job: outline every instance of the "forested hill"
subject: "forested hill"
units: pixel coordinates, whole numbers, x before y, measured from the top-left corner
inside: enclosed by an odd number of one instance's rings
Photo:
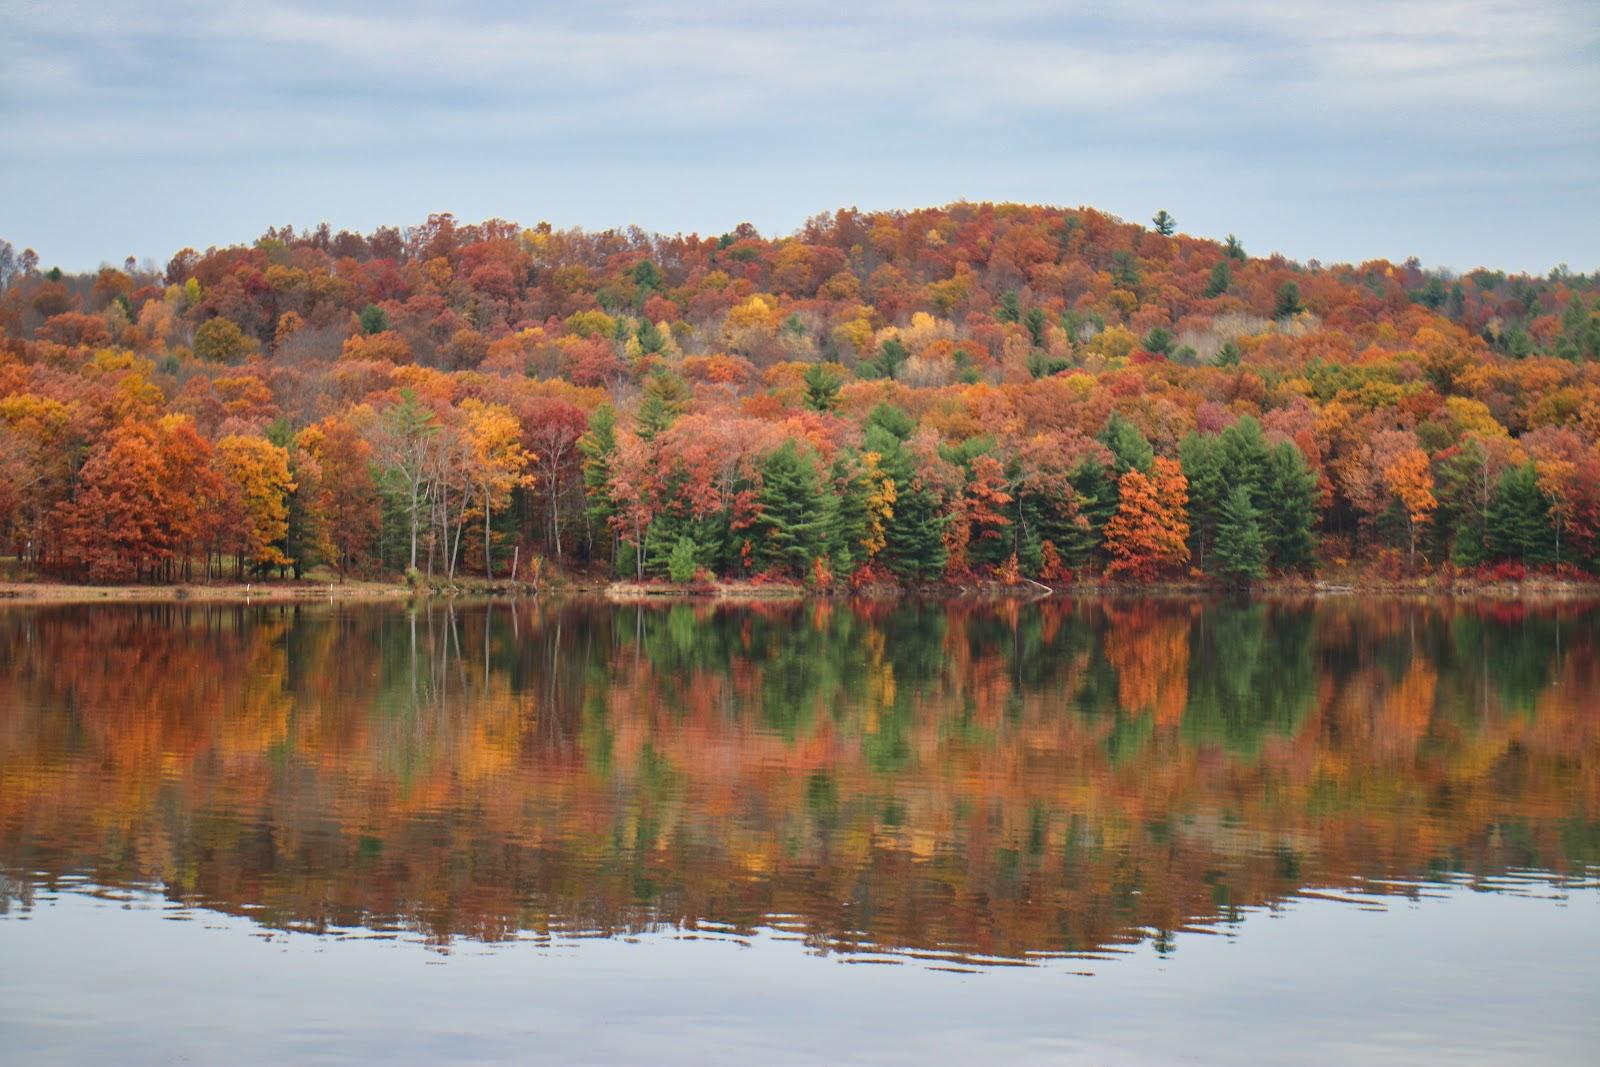
[[[793,236],[765,238],[747,226],[709,237],[459,223],[447,215],[372,233],[271,230],[253,245],[177,253],[160,273],[133,264],[70,276],[0,242],[0,555],[20,574],[103,580],[176,580],[217,572],[329,566],[343,573],[505,574],[514,555],[598,574],[780,576],[818,581],[1110,576],[1135,582],[1205,574],[1225,581],[1344,569],[1353,558],[1388,576],[1465,568],[1593,570],[1600,543],[1600,278],[1558,270],[1543,279],[1479,269],[1460,276],[1381,261],[1331,267],[1251,256],[1243,245],[1182,236],[1164,211],[1144,227],[1093,210],[962,203],[935,210],[819,215]]]

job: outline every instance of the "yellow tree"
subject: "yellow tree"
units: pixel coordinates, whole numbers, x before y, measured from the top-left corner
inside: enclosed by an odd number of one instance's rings
[[[215,453],[220,471],[237,497],[240,506],[237,527],[232,531],[238,548],[240,570],[246,556],[260,568],[287,566],[291,562],[280,546],[288,532],[288,494],[296,488],[290,474],[287,451],[262,437],[231,435],[217,441]]]
[[[526,470],[535,457],[521,446],[521,424],[508,408],[502,405],[486,404],[476,399],[467,399],[460,405],[466,421],[468,450],[467,457],[470,477],[478,492],[483,512],[484,545],[486,577],[493,579],[491,535],[492,510],[505,503],[515,488],[532,484]]]

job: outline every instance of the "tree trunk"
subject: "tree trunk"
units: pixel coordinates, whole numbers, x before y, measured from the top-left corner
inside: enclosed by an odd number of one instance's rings
[[[484,489],[484,540],[486,576],[488,580],[493,581],[491,545],[491,506],[489,485],[485,484]]]

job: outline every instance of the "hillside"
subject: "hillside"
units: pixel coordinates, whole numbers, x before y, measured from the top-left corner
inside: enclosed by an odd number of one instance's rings
[[[1389,577],[1482,568],[1512,577],[1529,567],[1593,570],[1600,547],[1600,279],[1558,271],[1543,279],[1478,270],[1458,277],[1380,261],[1329,267],[1251,256],[1241,247],[1124,222],[1093,210],[962,203],[935,210],[819,215],[791,237],[765,238],[746,225],[712,238],[459,223],[447,215],[369,235],[272,229],[252,246],[178,252],[159,275],[134,265],[69,276],[0,244],[0,548],[21,575],[104,581],[163,581],[329,565],[344,575],[505,573],[536,558],[593,574],[925,581],[976,577],[1153,581],[1205,574],[1226,582],[1358,568]]]

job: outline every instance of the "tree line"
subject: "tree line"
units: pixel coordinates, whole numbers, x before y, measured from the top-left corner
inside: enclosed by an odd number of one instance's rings
[[[963,203],[925,211],[820,215],[791,237],[765,238],[746,225],[718,237],[570,231],[433,217],[421,226],[364,235],[274,228],[253,245],[179,253],[167,264],[67,275],[0,241],[0,548],[19,574],[103,581],[188,581],[329,569],[337,574],[512,577],[546,566],[632,579],[779,578],[817,583],[1209,578],[1238,584],[1277,575],[1460,570],[1592,572],[1600,546],[1600,284],[1562,269],[1540,279],[1481,270],[1457,277],[1382,261],[1330,267],[1248,255],[1241,244],[1181,236],[1163,211],[1150,229],[1089,210]]]

